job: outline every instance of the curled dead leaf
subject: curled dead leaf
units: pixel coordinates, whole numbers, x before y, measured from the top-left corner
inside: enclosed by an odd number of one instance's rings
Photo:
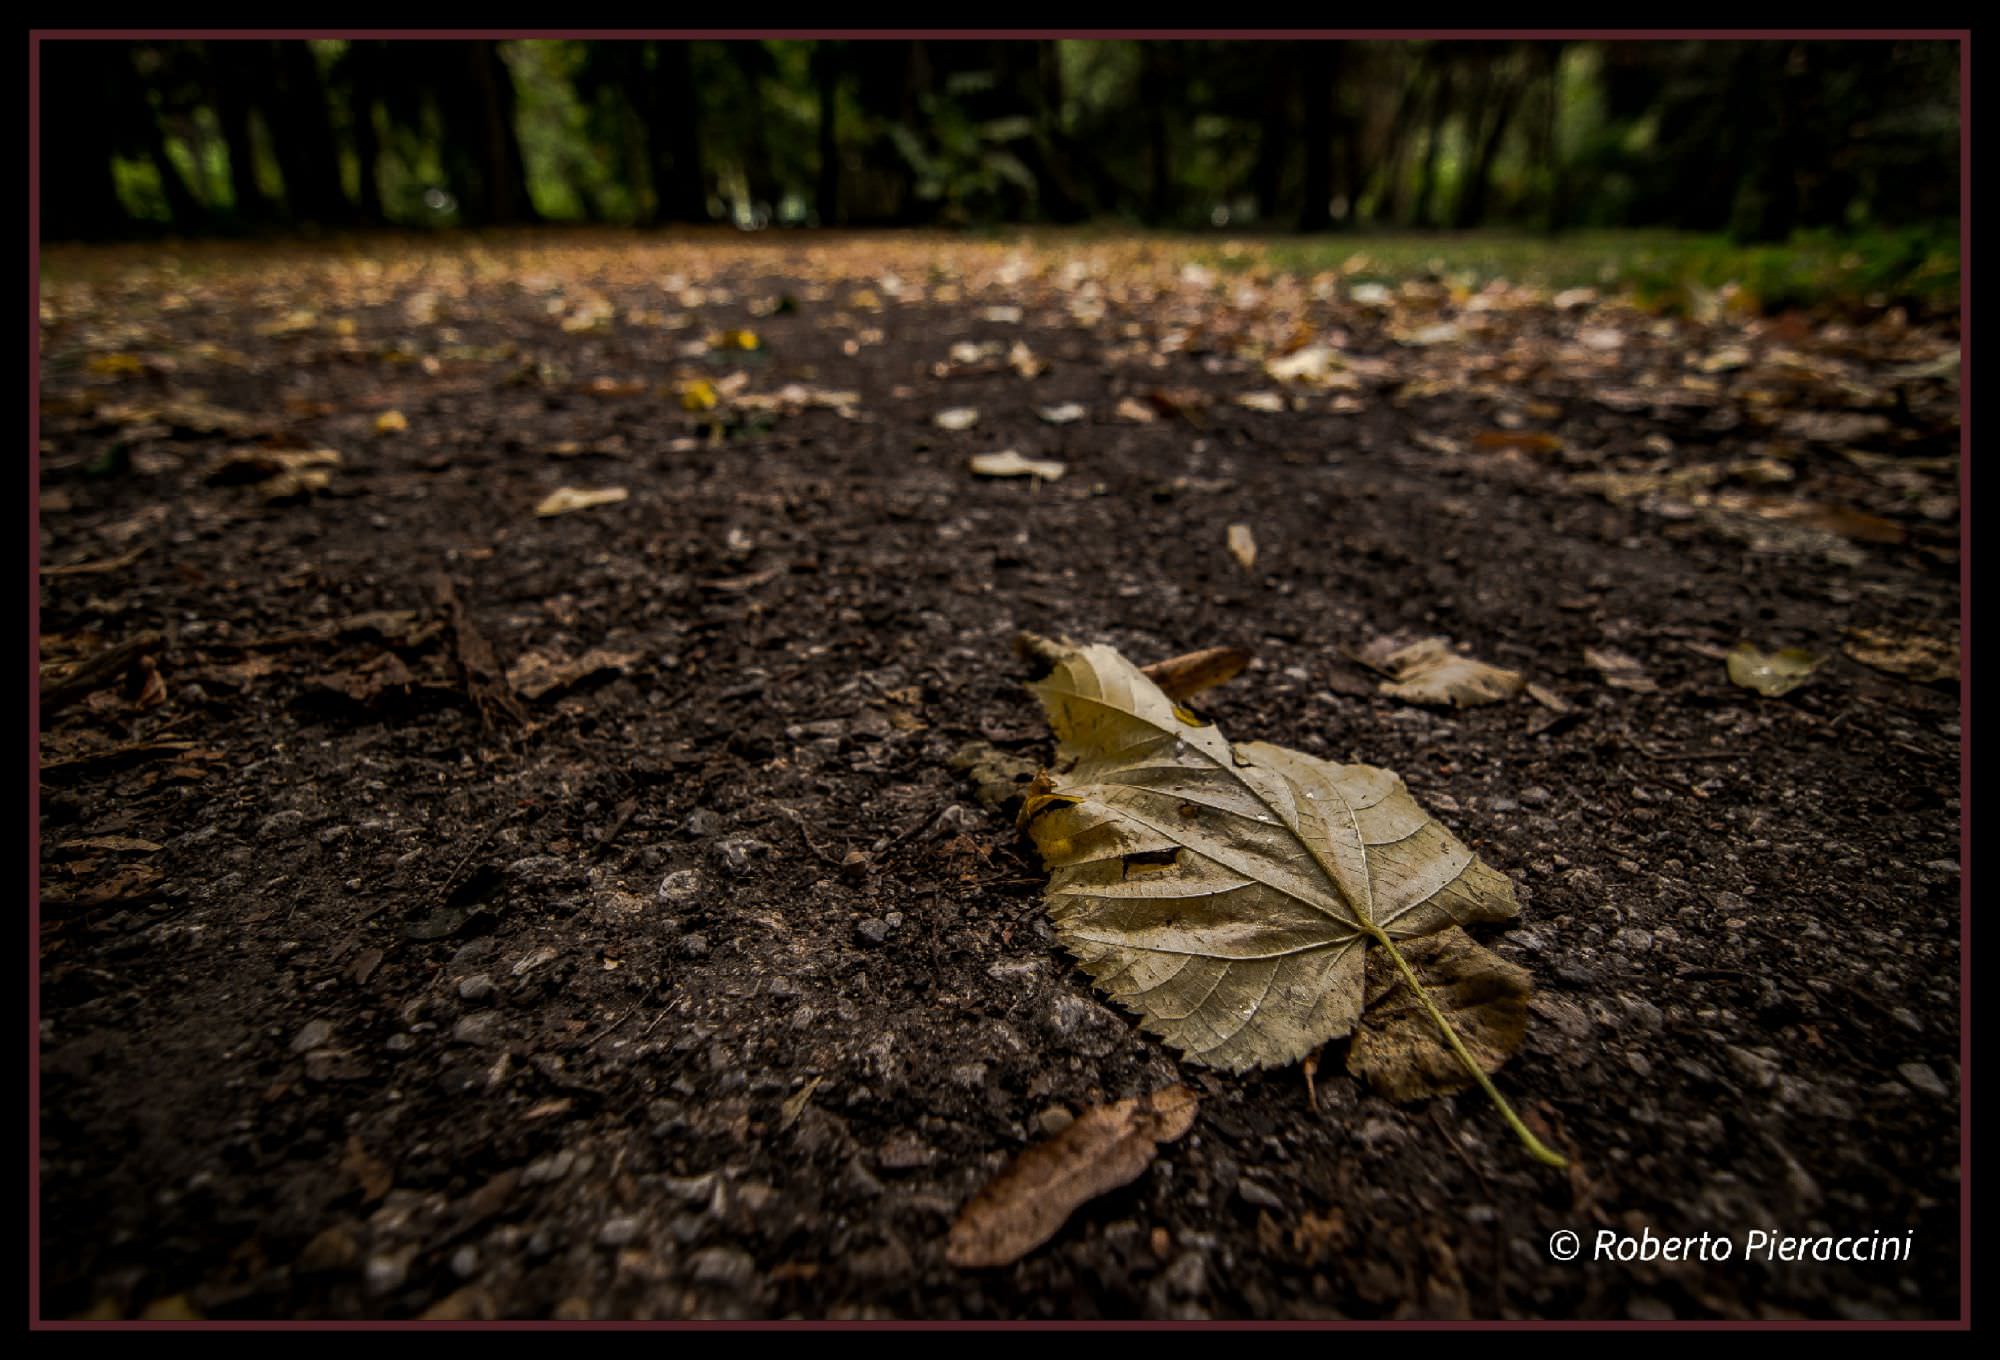
[[[1078,1206],[1134,1180],[1153,1162],[1160,1144],[1180,1138],[1192,1127],[1200,1102],[1185,1086],[1175,1085],[1151,1094],[1088,1109],[1054,1136],[1029,1146],[965,1204],[949,1232],[946,1259],[959,1268],[988,1268],[1009,1265],[1052,1238]]]
[[[977,455],[969,459],[969,468],[975,475],[992,478],[1011,478],[1028,477],[1049,481],[1060,479],[1066,473],[1066,465],[1058,460],[1029,459],[1012,449],[1001,452]]]
[[[624,487],[611,487],[591,489],[563,486],[550,493],[535,508],[536,516],[545,518],[593,507],[621,502],[629,498],[629,490]]]
[[[1245,571],[1253,570],[1259,549],[1249,524],[1234,523],[1227,528],[1227,546],[1231,555]]]
[[[1242,672],[1250,661],[1250,654],[1240,649],[1229,647],[1214,647],[1174,657],[1142,667],[1142,673],[1157,684],[1170,699],[1183,700],[1194,694],[1226,682]]]
[[[1379,639],[1356,655],[1356,659],[1390,678],[1378,686],[1381,694],[1414,704],[1463,707],[1506,701],[1525,688],[1525,678],[1519,673],[1452,652],[1443,637],[1429,637],[1404,646],[1391,639]]]
[[[1744,641],[1728,653],[1726,663],[1727,672],[1732,683],[1770,697],[1779,697],[1799,687],[1818,669],[1822,660],[1810,652],[1797,648],[1786,648],[1770,653],[1766,653]]]
[[[1612,687],[1639,693],[1657,692],[1658,686],[1638,660],[1616,649],[1604,648],[1586,648],[1584,655],[1591,666],[1599,671],[1605,683]]]

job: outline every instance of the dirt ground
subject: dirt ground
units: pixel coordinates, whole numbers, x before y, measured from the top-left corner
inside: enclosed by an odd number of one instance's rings
[[[599,236],[51,253],[41,288],[40,1300],[48,1318],[1939,1318],[1960,1313],[1960,741],[1957,320],[1886,312],[1759,318],[1710,297],[1690,319],[1643,314],[1608,297],[1290,278],[1197,263],[1145,243]],[[1010,644],[1019,629],[1113,644],[1139,663],[1228,643],[1257,660],[1196,703],[1231,735],[1384,766],[1519,889],[1520,922],[1482,938],[1535,978],[1529,1033],[1497,1082],[1573,1168],[1531,1162],[1481,1095],[1392,1105],[1322,1058],[1314,1103],[1298,1068],[1231,1077],[1181,1063],[1100,997],[1053,943],[1033,850],[949,762],[969,741],[1043,759],[1049,739]],[[1179,1082],[1202,1097],[1193,1131],[1011,1268],[958,1271],[942,1248],[958,1206],[1061,1114]],[[1350,654],[1380,635],[1437,636],[1534,681],[1548,697],[1441,711],[1391,700]],[[1547,1245],[1556,1231],[1731,1235],[1732,1262],[1559,1262]],[[1751,1230],[1904,1238],[1908,1261],[1743,1260]],[[1742,640],[1826,658],[1805,686],[1771,698],[1731,684],[1722,656]],[[973,478],[967,457],[1008,448],[1068,465],[1062,480]],[[542,518],[536,505],[564,484],[628,497]],[[1318,347],[1330,366],[1274,379],[1262,362]],[[1248,571],[1224,547],[1239,522],[1260,547]]]

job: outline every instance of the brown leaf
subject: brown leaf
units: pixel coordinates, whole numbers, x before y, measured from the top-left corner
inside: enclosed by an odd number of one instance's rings
[[[1199,1104],[1195,1094],[1178,1084],[1144,1096],[1090,1108],[1055,1136],[1028,1147],[965,1205],[950,1232],[945,1256],[961,1269],[1009,1265],[1052,1238],[1077,1206],[1134,1180],[1152,1163],[1160,1143],[1178,1140],[1192,1126]]]
[[[1240,523],[1234,523],[1228,526],[1226,537],[1228,550],[1232,556],[1245,571],[1253,570],[1259,549],[1250,525]]]
[[[1439,933],[1399,943],[1403,955],[1483,1070],[1491,1074],[1518,1048],[1525,1037],[1530,978],[1527,971],[1484,948],[1456,926]],[[1407,1101],[1455,1092],[1472,1084],[1471,1074],[1440,1037],[1440,1033],[1389,959],[1380,950],[1368,956],[1369,999],[1349,1052],[1348,1069],[1390,1100]]]
[[[1476,446],[1485,449],[1499,450],[1510,449],[1533,453],[1553,453],[1561,451],[1564,442],[1558,437],[1544,431],[1516,430],[1491,430],[1474,434],[1473,441]]]
[[[1173,657],[1142,667],[1142,673],[1155,682],[1168,697],[1178,701],[1231,680],[1245,669],[1251,659],[1249,653],[1233,647],[1214,647]]]
[[[1844,651],[1848,656],[1874,669],[1925,682],[1956,680],[1960,675],[1960,651],[1956,640],[1865,628],[1851,629]]]
[[[1377,639],[1354,658],[1391,678],[1378,686],[1382,694],[1414,704],[1468,706],[1504,701],[1521,691],[1526,681],[1521,674],[1451,652],[1444,637],[1430,637],[1402,647],[1393,639]]]
[[[340,1167],[353,1175],[361,1188],[364,1202],[372,1202],[381,1198],[391,1189],[394,1183],[393,1173],[386,1164],[366,1151],[358,1135],[350,1135]]]
[[[1600,673],[1606,684],[1612,687],[1640,693],[1657,692],[1658,686],[1637,659],[1614,649],[1585,648],[1585,659]]]
[[[583,681],[606,672],[624,673],[642,658],[639,653],[625,653],[602,648],[592,648],[580,657],[565,658],[532,651],[522,654],[507,671],[507,681],[517,694],[532,702],[572,688]]]

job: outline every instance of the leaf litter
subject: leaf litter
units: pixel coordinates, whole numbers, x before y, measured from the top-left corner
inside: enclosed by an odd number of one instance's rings
[[[1055,664],[1046,678],[1032,685],[1058,741],[1058,768],[1037,776],[1017,815],[1050,872],[1045,901],[1059,938],[1101,990],[1140,1017],[1141,1027],[1196,1062],[1233,1072],[1297,1062],[1361,1026],[1367,999],[1405,985],[1471,1081],[1479,1084],[1532,1155],[1551,1166],[1565,1163],[1530,1131],[1492,1084],[1485,1066],[1518,1044],[1518,1029],[1505,1022],[1507,977],[1470,941],[1418,955],[1447,997],[1442,1007],[1400,946],[1470,924],[1507,922],[1519,914],[1512,886],[1420,808],[1394,773],[1362,764],[1344,765],[1262,742],[1232,743],[1112,648],[1035,640],[1024,649]],[[1429,1055],[1386,1020],[1375,1042],[1361,1047],[1363,1067],[1400,1090],[1423,1078]],[[1474,1052],[1451,1024],[1446,1009],[1470,1009],[1486,1052]]]

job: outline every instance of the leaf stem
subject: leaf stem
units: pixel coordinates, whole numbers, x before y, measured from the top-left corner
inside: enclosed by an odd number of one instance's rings
[[[1536,1160],[1557,1168],[1567,1167],[1567,1160],[1543,1144],[1525,1124],[1493,1084],[1488,1075],[1471,1055],[1457,1033],[1386,932],[1378,927],[1368,926],[1367,931],[1387,952],[1401,973],[1406,983],[1444,1035],[1451,1048],[1474,1079],[1494,1103],[1509,1126]]]

